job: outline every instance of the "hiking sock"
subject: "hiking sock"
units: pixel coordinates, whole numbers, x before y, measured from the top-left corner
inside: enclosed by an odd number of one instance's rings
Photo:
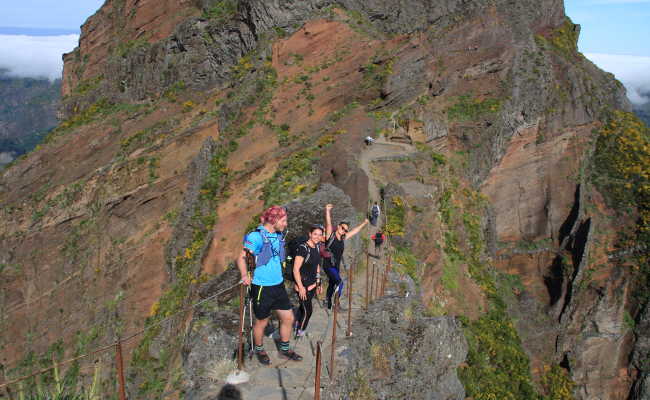
[[[259,346],[257,345],[254,346],[255,353],[263,352],[264,350],[264,346],[262,345]]]
[[[279,343],[279,347],[280,351],[284,352],[288,352],[290,350],[290,346],[289,341],[283,342],[285,341],[280,341]]]

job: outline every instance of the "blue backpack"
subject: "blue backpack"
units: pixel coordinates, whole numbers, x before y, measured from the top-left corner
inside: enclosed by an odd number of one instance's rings
[[[281,232],[278,236],[279,246],[279,253],[277,254],[274,253],[273,246],[271,242],[264,231],[266,231],[265,229],[258,227],[255,231],[259,233],[263,240],[263,244],[262,248],[260,252],[255,258],[255,263],[256,267],[260,266],[265,265],[269,262],[274,255],[279,255],[281,265],[284,261],[286,256],[284,235]]]

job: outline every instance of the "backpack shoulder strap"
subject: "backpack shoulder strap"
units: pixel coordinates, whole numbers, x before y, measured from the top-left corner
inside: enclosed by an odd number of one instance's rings
[[[306,264],[310,257],[310,255],[311,253],[309,248],[305,242],[303,242],[300,246],[304,247],[306,249],[307,253],[307,254],[303,261],[303,265]]]
[[[333,231],[328,239],[326,246],[326,249],[330,250],[329,249],[331,245],[335,239],[336,237],[336,233],[334,232]]]
[[[270,241],[266,235],[261,231],[264,230],[258,227],[259,228],[256,228],[255,232],[258,232],[260,235],[262,239],[265,244],[270,242]]]

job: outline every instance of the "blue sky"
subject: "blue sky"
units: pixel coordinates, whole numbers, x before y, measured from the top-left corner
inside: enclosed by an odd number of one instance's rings
[[[46,76],[52,78],[60,76],[62,67],[61,54],[73,50],[77,43],[80,24],[100,8],[105,0],[0,0],[0,68],[7,68],[15,74],[26,76]],[[615,74],[628,88],[628,96],[637,103],[650,99],[645,93],[650,93],[650,0],[565,0],[566,13],[574,22],[582,26],[579,48],[590,59],[602,68]]]
[[[566,14],[576,23],[580,24],[582,28],[579,44],[580,50],[585,53],[599,53],[640,56],[650,56],[650,10],[650,0],[565,0]]]
[[[588,58],[601,68],[612,73],[626,86],[628,95],[632,102],[638,104],[650,101],[650,0],[565,0],[565,12],[576,23],[581,25],[581,33],[579,41],[579,49]]]
[[[45,28],[65,31],[62,33],[79,33],[79,28],[87,18],[96,12],[104,2],[104,0],[20,0],[16,1],[4,0],[0,6],[0,27],[31,28]]]

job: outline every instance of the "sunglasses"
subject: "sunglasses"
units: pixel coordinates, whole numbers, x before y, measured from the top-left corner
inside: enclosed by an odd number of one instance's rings
[[[348,233],[349,231],[350,230],[341,226],[340,228],[343,232]]]

